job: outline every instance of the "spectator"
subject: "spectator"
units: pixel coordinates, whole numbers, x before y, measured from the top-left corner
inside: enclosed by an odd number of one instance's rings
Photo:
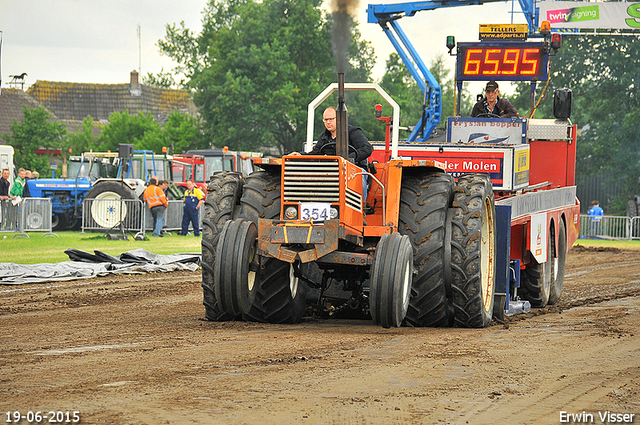
[[[22,197],[25,183],[26,171],[24,168],[20,168],[18,173],[18,177],[16,178],[12,187],[11,186],[10,195],[13,200],[18,197]]]
[[[169,187],[169,182],[166,180],[160,180],[158,185],[162,190],[168,201],[169,197],[169,193],[167,192]],[[165,211],[162,218],[162,228],[164,228],[166,221],[166,216],[167,214],[166,209]]]
[[[149,182],[148,186],[143,193],[143,199],[147,202],[154,220],[154,226],[153,237],[162,237],[162,228],[164,224],[164,215],[166,208],[168,205],[167,199],[163,191],[158,187],[156,178],[152,177]]]
[[[8,221],[9,199],[10,183],[9,181],[10,173],[9,169],[3,169],[2,174],[0,178],[0,230],[3,230],[7,225]]]
[[[30,170],[25,170],[25,179],[23,189],[23,193],[22,197],[25,198],[31,197],[30,191],[28,183],[29,180],[32,179],[32,174]]]
[[[200,189],[195,186],[194,181],[190,179],[186,181],[188,188],[184,195],[183,219],[182,224],[182,230],[181,235],[183,236],[187,235],[190,221],[194,230],[194,234],[196,237],[200,236],[199,221],[198,211],[204,201],[204,195]]]
[[[591,207],[588,211],[588,214],[590,222],[590,236],[595,236],[599,235],[600,231],[600,223],[602,218],[604,214],[603,209],[599,205],[599,201],[595,200],[591,202]]]
[[[9,200],[10,184],[9,180],[10,174],[10,173],[9,169],[3,169],[2,171],[2,175],[0,178],[0,201],[3,200]]]
[[[32,174],[33,179],[37,179],[35,180],[39,179],[39,173],[37,171],[33,171]]]
[[[169,187],[169,182],[166,180],[161,180],[159,183],[159,187],[162,189],[165,194],[166,195],[167,195],[167,191]],[[168,199],[168,196],[167,197]]]

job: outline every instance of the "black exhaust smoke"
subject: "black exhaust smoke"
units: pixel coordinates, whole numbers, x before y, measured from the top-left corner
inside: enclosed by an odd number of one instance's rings
[[[351,31],[352,16],[354,16],[359,6],[359,0],[330,0],[330,8],[334,20],[334,24],[332,34],[332,40],[334,55],[338,76],[338,105],[336,109],[336,155],[340,156],[346,159],[349,159],[348,136],[348,118],[344,92],[345,74],[348,64],[348,51],[352,36]]]
[[[338,105],[336,109],[336,155],[347,159],[349,158],[348,139],[348,119],[344,96],[344,73],[338,73]]]

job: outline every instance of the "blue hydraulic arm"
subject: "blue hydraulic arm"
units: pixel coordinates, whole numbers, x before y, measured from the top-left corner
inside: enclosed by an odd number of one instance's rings
[[[408,142],[427,140],[440,121],[442,110],[442,93],[440,85],[424,63],[398,23],[399,19],[405,16],[413,16],[419,11],[470,5],[477,5],[504,0],[472,0],[448,1],[423,1],[391,4],[369,5],[367,10],[369,23],[378,23],[381,27],[393,45],[396,51],[422,91],[425,97],[422,116],[407,139]],[[537,25],[537,14],[533,0],[518,0],[523,10],[528,23],[529,33],[534,33]]]

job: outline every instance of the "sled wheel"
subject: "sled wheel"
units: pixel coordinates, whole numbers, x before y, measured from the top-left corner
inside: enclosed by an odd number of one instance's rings
[[[484,174],[466,174],[459,177],[454,191],[452,229],[452,291],[455,314],[454,322],[457,326],[479,328],[488,326],[493,318],[495,279],[496,234],[495,223],[495,207],[492,186],[488,176]]]
[[[553,256],[554,249],[553,236],[553,232],[549,229],[547,237],[547,261],[539,264],[534,258],[531,264],[527,265],[521,274],[521,286],[518,293],[525,299],[530,301],[532,307],[537,308],[542,308],[548,305],[552,288],[555,260]],[[562,267],[564,270],[564,263]]]
[[[400,327],[407,313],[409,302],[413,272],[413,254],[409,237],[398,233],[393,233],[389,235],[384,233],[377,245],[375,261],[371,271],[370,290],[370,310],[374,324],[387,328],[392,327]]]
[[[563,287],[566,259],[567,242],[566,233],[566,227],[563,220],[560,218],[558,235],[557,236],[558,244],[557,252],[555,252],[555,243],[551,243],[554,250],[554,258],[551,258],[551,280],[548,304],[556,304],[560,298]]]

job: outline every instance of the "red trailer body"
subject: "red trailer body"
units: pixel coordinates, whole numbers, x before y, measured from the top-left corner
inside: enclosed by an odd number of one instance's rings
[[[501,241],[506,247],[511,261],[518,260],[520,269],[524,271],[528,268],[557,268],[559,259],[564,266],[564,257],[579,235],[579,223],[580,205],[575,188],[576,127],[567,120],[468,118],[449,118],[447,138],[439,142],[398,143],[398,157],[405,159],[423,159],[436,160],[444,164],[446,171],[456,177],[466,173],[488,173],[491,179],[497,206],[510,206],[510,237],[508,241]],[[373,144],[375,149],[371,157],[372,162],[386,162],[389,156],[389,142]],[[504,133],[505,128],[512,133]],[[553,242],[548,244],[549,237]]]

